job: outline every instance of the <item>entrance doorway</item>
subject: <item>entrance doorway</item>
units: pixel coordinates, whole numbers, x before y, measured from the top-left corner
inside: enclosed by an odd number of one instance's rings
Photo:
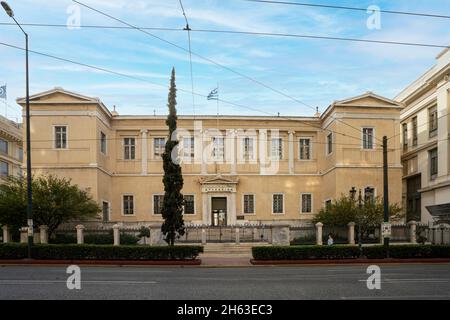
[[[225,197],[212,197],[211,199],[212,217],[211,221],[213,226],[226,226],[227,224],[227,198]]]

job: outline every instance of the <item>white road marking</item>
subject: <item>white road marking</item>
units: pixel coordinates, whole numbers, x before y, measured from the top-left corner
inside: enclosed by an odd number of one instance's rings
[[[42,284],[53,284],[66,283],[66,281],[60,280],[0,280],[0,284],[5,285],[19,285],[27,284],[31,285]],[[117,280],[84,280],[81,284],[156,284],[156,281],[139,281]]]

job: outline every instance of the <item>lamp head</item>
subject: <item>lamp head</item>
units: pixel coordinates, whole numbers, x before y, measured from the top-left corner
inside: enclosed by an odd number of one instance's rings
[[[9,17],[14,17],[14,13],[13,11],[6,1],[1,1],[1,5]]]

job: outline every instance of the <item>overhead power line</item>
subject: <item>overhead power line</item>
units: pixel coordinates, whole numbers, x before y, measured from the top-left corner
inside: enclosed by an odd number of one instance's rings
[[[299,2],[283,1],[259,0],[243,0],[243,1],[259,3],[267,4],[288,5],[296,6],[313,7],[319,8],[340,9],[347,10],[362,11],[366,12],[369,11],[368,8],[354,7],[333,5],[323,4],[303,3]],[[420,16],[424,17],[435,18],[450,19],[450,15],[435,14],[429,13],[412,12],[391,10],[380,10],[381,13],[393,14],[415,16]]]
[[[219,29],[196,29],[190,28],[189,32],[208,33],[233,34],[240,35],[249,35],[265,37],[277,37],[319,40],[340,41],[355,42],[376,44],[383,45],[394,45],[419,47],[440,48],[448,48],[448,45],[432,43],[411,42],[399,41],[393,41],[347,37],[341,37],[321,35],[307,34],[283,33],[264,32],[252,31],[221,30]],[[186,31],[182,28],[156,27],[137,27],[135,28],[127,26],[90,25],[83,25],[79,28],[94,29],[137,29],[159,31],[171,31],[175,32]],[[22,25],[32,27],[46,27],[67,28],[67,25],[63,24],[28,23],[22,23]],[[3,22],[0,25],[10,26],[14,25],[13,23]]]
[[[152,84],[164,88],[168,88],[168,86],[135,76],[130,75],[101,67],[96,66],[68,59],[45,53],[33,50],[29,50],[30,53],[65,62],[100,71],[118,76]],[[298,121],[298,119],[294,119],[289,117],[276,115],[253,107],[248,106],[233,102],[220,98],[219,101],[226,104],[260,113],[265,114],[272,117],[290,121]],[[313,128],[327,131],[335,134],[354,139],[360,141],[361,137],[357,137],[347,134],[332,130],[327,128],[325,129],[320,126],[316,126],[305,121],[302,124]],[[18,50],[25,51],[25,49],[21,47],[14,45],[2,42],[0,42],[0,46],[1,45]],[[188,90],[178,87],[177,90],[187,93],[192,93],[192,91]],[[207,98],[207,95],[202,94],[194,92],[193,94],[200,97]]]
[[[76,0],[71,1],[109,18],[116,21],[133,28],[163,42],[171,45],[179,49],[189,53],[196,56],[217,66],[223,69],[233,73],[239,76],[255,83],[269,90],[287,98],[302,105],[312,109],[312,110],[316,111],[316,108],[292,96],[287,94],[264,83],[258,80],[224,65],[217,62],[209,58],[205,57],[201,55],[176,44],[161,37],[155,35],[147,31],[133,25],[125,21],[115,17],[98,9],[92,7],[81,2]],[[343,120],[335,119],[339,122],[344,123],[348,126],[353,128],[360,133],[360,129],[346,123]]]
[[[193,94],[194,90],[193,68],[192,59],[191,41],[190,28],[186,13],[185,12],[182,0],[179,0],[179,1],[186,24],[185,28],[183,30],[187,31],[188,39],[189,60],[190,70],[191,86],[192,94],[192,98],[193,112],[195,118],[195,95]]]

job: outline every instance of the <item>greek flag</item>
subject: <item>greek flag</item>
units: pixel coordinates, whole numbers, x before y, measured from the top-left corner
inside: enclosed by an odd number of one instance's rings
[[[218,88],[215,88],[215,89],[211,91],[207,97],[207,100],[218,100]]]
[[[1,99],[5,99],[5,100],[7,99],[6,92],[6,85],[2,86],[0,86],[0,97]]]

